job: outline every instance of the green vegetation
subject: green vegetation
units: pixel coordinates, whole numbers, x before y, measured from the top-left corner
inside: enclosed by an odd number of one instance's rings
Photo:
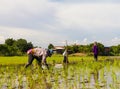
[[[63,57],[60,55],[53,55],[53,57],[47,59],[50,69],[48,70],[46,69],[42,70],[37,64],[35,60],[33,63],[33,65],[32,65],[26,69],[25,70],[24,66],[27,62],[27,57],[25,56],[5,57],[0,57],[0,89],[120,89],[120,65],[119,57],[99,57],[99,61],[98,62],[92,61],[94,60],[93,57],[86,57],[80,56],[82,57],[74,56],[69,56],[69,61],[70,63],[66,65],[62,64]]]
[[[21,38],[16,40],[12,39],[14,38],[9,38],[7,39],[6,39],[4,44],[0,44],[0,56],[21,56],[25,55],[27,50],[34,47],[32,43],[31,42],[27,42],[27,40]],[[77,44],[72,45],[68,45],[67,48],[70,54],[77,53],[84,53],[90,56],[92,55],[92,51],[93,43],[86,45],[75,45]],[[99,50],[99,55],[102,56],[106,56],[104,55],[111,56],[109,55],[113,56],[117,56],[120,55],[120,45],[115,46],[107,47],[107,49],[104,48],[106,48],[103,44],[99,43],[97,44],[99,49],[98,52]],[[49,49],[54,49],[54,45],[50,43],[48,46]]]
[[[23,64],[27,63],[27,56],[19,56],[21,57],[17,56],[12,56],[14,57],[0,57],[0,65],[10,65],[15,64],[16,65]]]
[[[31,42],[27,42],[25,39],[21,39],[15,40],[13,38],[9,38],[5,40],[5,44],[0,44],[0,56],[20,56],[25,54],[28,49],[33,48],[33,44]]]

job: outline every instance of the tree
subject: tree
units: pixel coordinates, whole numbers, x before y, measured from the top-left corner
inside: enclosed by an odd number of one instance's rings
[[[50,43],[48,46],[48,49],[53,49],[54,47],[54,45]]]
[[[13,45],[15,42],[16,41],[12,38],[9,38],[5,40],[5,44],[9,46],[13,46]]]
[[[18,39],[15,44],[19,51],[20,49],[21,52],[25,52],[26,44],[27,46],[27,41],[24,39]]]
[[[93,46],[94,43],[92,43],[88,45],[80,45],[79,48],[79,52],[87,53],[89,55],[93,55],[91,54]],[[97,43],[98,47],[98,49],[99,55],[103,55],[104,53],[104,45],[100,43]]]
[[[120,56],[120,43],[118,46],[118,53]]]
[[[31,42],[27,42],[25,39],[21,39],[15,40],[13,38],[9,38],[5,40],[5,44],[0,44],[0,55],[5,56],[12,56],[19,55],[23,55],[28,49],[33,48],[33,44]]]
[[[114,55],[118,55],[119,53],[118,46],[111,46],[111,53]]]
[[[33,46],[31,42],[27,43],[28,42],[24,39],[18,39],[15,44],[18,49],[19,50],[23,53],[27,51],[28,49],[33,48]]]
[[[78,44],[77,46],[76,44],[72,46],[74,54],[75,53],[79,52],[78,51]]]
[[[99,55],[104,55],[104,45],[100,43],[97,43],[98,47],[98,51]]]
[[[28,42],[27,45],[26,50],[33,48],[33,44],[30,42]]]
[[[18,55],[17,50],[17,48],[13,46],[7,46],[8,48],[8,53],[9,51],[8,56],[14,56]]]
[[[8,56],[9,54],[8,46],[4,44],[1,44],[0,47],[0,55],[4,56]]]
[[[100,55],[104,55],[104,45],[100,43],[97,43],[98,49],[98,54]],[[92,50],[94,43],[92,43],[88,46],[91,48],[91,53],[92,51]]]

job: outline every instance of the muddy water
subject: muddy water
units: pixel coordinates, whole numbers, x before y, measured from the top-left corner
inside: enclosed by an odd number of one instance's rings
[[[120,69],[117,67],[112,66],[108,67],[106,67],[106,66],[98,70],[95,70],[95,72],[91,72],[91,69],[85,67],[85,68],[74,67],[75,65],[64,67],[63,65],[59,64],[58,65],[54,65],[56,66],[52,69],[52,74],[48,74],[52,76],[50,77],[46,76],[44,80],[45,84],[49,84],[45,86],[51,85],[49,86],[51,87],[45,87],[45,89],[120,89]],[[0,89],[30,89],[29,87],[28,76],[24,74],[25,75],[21,75],[22,73],[15,73],[11,75],[8,71],[5,72],[0,74]],[[39,78],[38,73],[37,71],[36,76],[31,76],[35,79]],[[48,70],[43,70],[46,71],[50,71]],[[17,71],[19,72],[19,70]],[[37,86],[39,86],[38,84]]]
[[[115,69],[114,66],[110,66],[109,68],[106,68],[106,65],[105,67],[101,68],[103,69],[97,70],[93,73],[90,72],[89,69],[86,69],[86,72],[85,70],[83,71],[79,71],[79,68],[78,70],[70,71],[69,66],[67,70],[68,72],[64,74],[66,74],[66,78],[64,78],[60,75],[62,75],[61,72],[62,71],[57,71],[61,73],[59,74],[60,76],[58,80],[59,86],[58,84],[59,88],[60,89],[120,89],[120,70],[117,66],[117,71],[115,66]],[[56,89],[54,87],[54,85],[52,89]],[[60,67],[61,66],[57,67],[60,68]],[[54,82],[53,83],[55,86]]]

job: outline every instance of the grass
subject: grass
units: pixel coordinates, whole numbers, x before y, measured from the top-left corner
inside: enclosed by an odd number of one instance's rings
[[[4,65],[7,64],[25,64],[28,60],[27,56],[15,56],[11,57],[0,57],[0,64]],[[86,62],[93,61],[94,60],[92,56],[70,56],[68,57],[70,62],[77,62],[75,63],[83,61]],[[57,63],[62,63],[63,59],[63,56],[61,55],[53,55],[52,57],[48,57],[47,59],[48,63],[52,63],[54,61]],[[105,60],[106,57],[99,57],[99,61]]]
[[[27,61],[27,56],[15,56],[13,57],[0,57],[0,63],[1,65],[5,65],[18,64],[25,64]]]

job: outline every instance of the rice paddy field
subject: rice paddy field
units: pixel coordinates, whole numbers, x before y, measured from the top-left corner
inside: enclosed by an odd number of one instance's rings
[[[41,66],[40,68],[35,60],[34,60],[33,64],[29,67],[25,69],[25,65],[27,62],[27,56],[5,57],[0,57],[0,89],[120,89],[120,61],[119,57],[99,57],[97,62],[95,62],[92,56],[88,57],[69,56],[69,64],[62,64],[63,58],[61,55],[55,55],[50,58],[47,59],[50,69],[49,70],[45,68],[42,71]]]

